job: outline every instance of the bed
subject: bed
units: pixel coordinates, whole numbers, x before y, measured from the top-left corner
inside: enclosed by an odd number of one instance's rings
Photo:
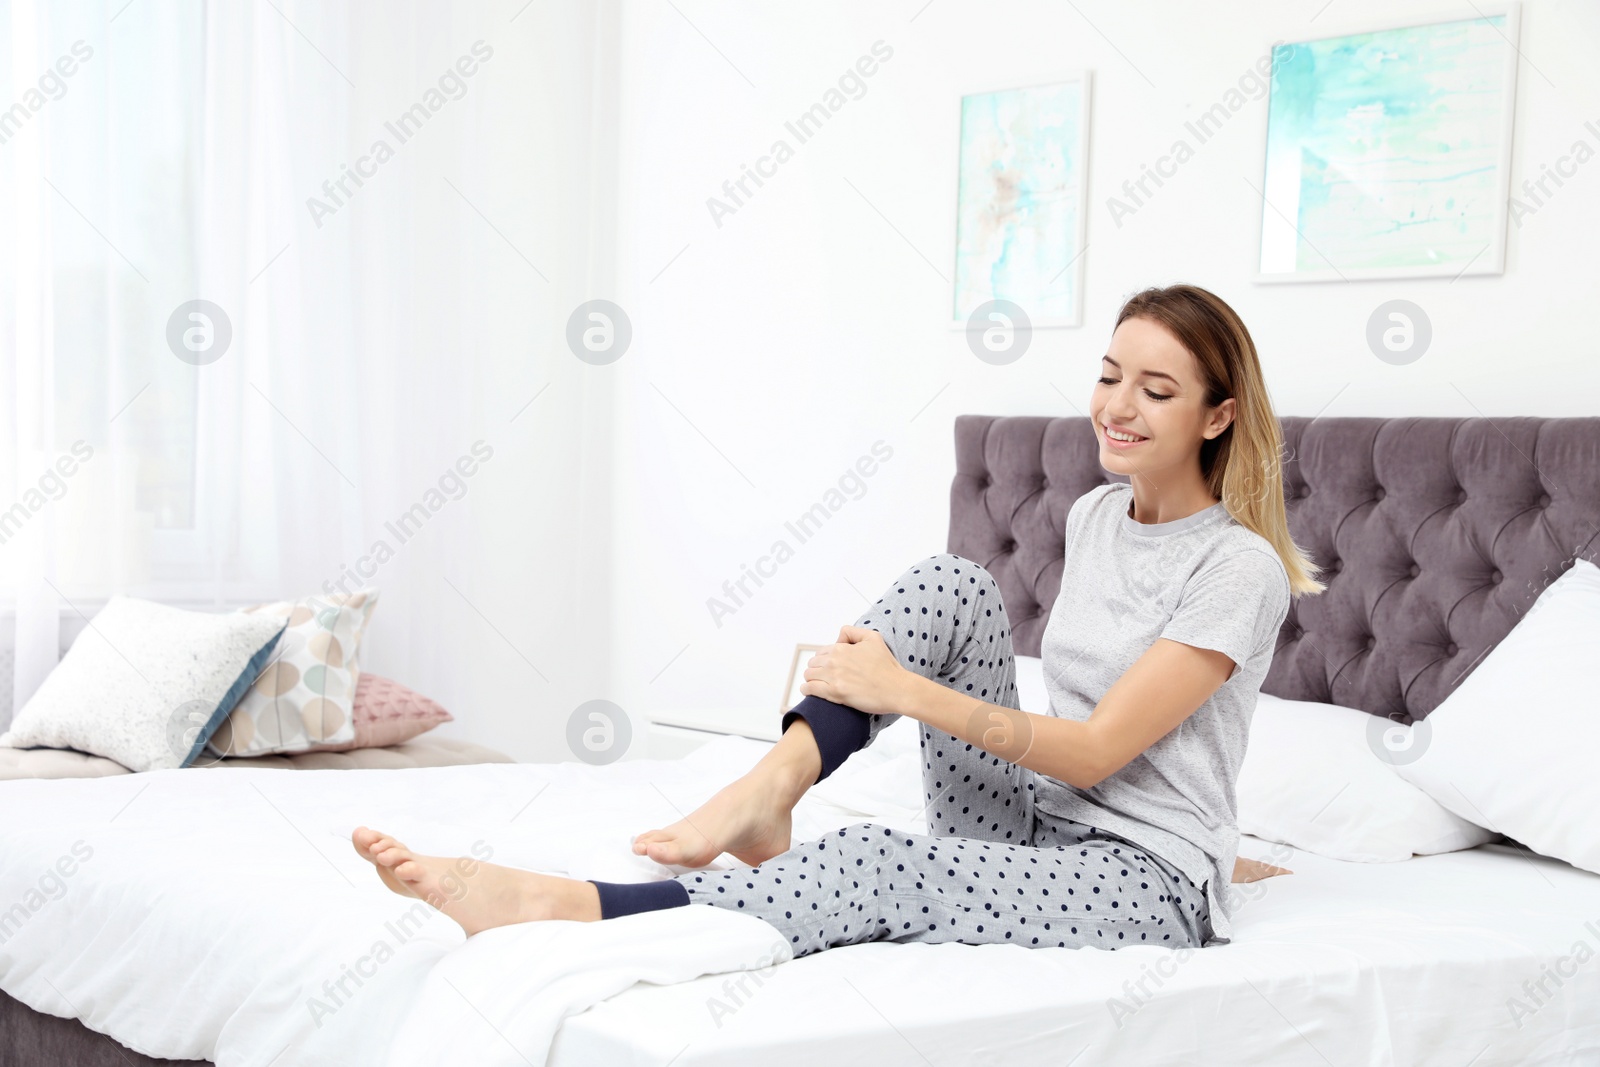
[[[367,770],[165,772],[94,779],[0,781],[0,903],[40,901],[0,933],[0,1062],[107,1064],[210,1060],[220,1065],[291,1063],[657,1064],[974,1063],[1568,1064],[1600,1061],[1600,876],[1505,841],[1383,865],[1339,862],[1245,836],[1239,853],[1292,868],[1295,874],[1237,886],[1234,942],[1208,949],[1032,950],[1009,946],[863,944],[780,964],[761,956],[760,920],[715,909],[683,909],[592,924],[525,924],[465,940],[449,920],[416,921],[340,838],[354,822],[379,822],[424,851],[492,850],[494,861],[617,881],[667,873],[627,850],[628,835],[686,812],[760,756],[765,742],[725,736],[679,760]],[[1339,704],[1405,722],[1426,718],[1569,563],[1600,552],[1600,496],[1585,489],[1600,465],[1600,419],[1285,419],[1286,493],[1295,540],[1334,573],[1327,593],[1291,607],[1263,691],[1281,698]],[[983,562],[1000,582],[1021,656],[1033,657],[1061,576],[1062,522],[1073,499],[1108,479],[1085,418],[959,417],[947,550]],[[795,815],[797,840],[861,820],[918,830],[915,735],[901,722],[810,794]],[[76,847],[92,849],[55,892],[26,897]],[[662,920],[706,924],[691,960]],[[551,994],[591,983],[580,1011],[551,1010]],[[656,954],[631,969],[610,966],[626,941]],[[595,961],[592,973],[550,971],[575,951]]]

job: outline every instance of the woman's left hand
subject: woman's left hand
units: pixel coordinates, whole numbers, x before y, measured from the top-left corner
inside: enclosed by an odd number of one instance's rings
[[[906,681],[911,675],[895,661],[894,655],[878,632],[864,627],[846,626],[841,628],[838,642],[815,654],[804,672],[805,681],[800,690],[803,695],[816,696],[870,714],[899,714]]]

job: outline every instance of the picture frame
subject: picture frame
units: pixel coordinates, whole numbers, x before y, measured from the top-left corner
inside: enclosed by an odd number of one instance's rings
[[[1022,308],[1032,329],[1082,326],[1088,203],[1089,148],[1093,81],[1090,70],[1071,70],[1046,81],[1021,84],[975,86],[959,93],[954,102],[954,133],[948,204],[953,204],[953,238],[948,309],[950,330],[966,330],[973,311],[988,300],[1010,300]],[[999,228],[1010,236],[981,238],[974,230],[980,210],[1007,212],[974,169],[980,161],[1008,153],[1012,156],[1011,183],[1027,191],[1032,221],[1013,217]],[[983,276],[992,277],[996,257],[1016,254],[1015,269],[1000,268],[1011,279],[1009,284],[995,285],[978,277],[980,264]],[[1018,123],[1013,121],[1002,131],[1000,117],[1015,121],[1020,111],[1038,135],[1034,143],[1023,143],[1014,136]],[[1070,100],[1072,129],[1056,131],[1053,126],[1066,117],[1063,108]],[[1060,174],[1048,173],[1053,160],[1062,169]],[[979,137],[991,140],[987,149],[977,143]]]
[[[1403,18],[1276,44],[1253,187],[1259,198],[1253,281],[1264,284],[1503,274],[1507,238],[1521,0],[1477,6],[1466,18],[1454,13]],[[1369,81],[1374,102],[1348,106],[1337,131],[1322,117],[1303,129],[1303,105],[1358,98]],[[1379,97],[1393,97],[1429,92],[1427,116],[1391,121]],[[1408,74],[1401,65],[1388,83],[1359,68],[1364,59],[1393,60],[1398,53],[1420,57]],[[1388,161],[1381,150],[1364,156],[1340,142],[1356,143],[1381,121],[1386,148],[1392,136],[1394,153]],[[1463,155],[1446,160],[1439,126],[1450,107]],[[1306,58],[1286,76],[1278,63],[1280,49],[1306,50]],[[1479,148],[1463,130],[1492,141],[1492,148]],[[1325,166],[1328,181],[1305,171]],[[1483,100],[1485,83],[1493,86],[1492,100]],[[1487,160],[1494,164],[1493,175],[1481,175]],[[1450,180],[1450,171],[1479,170]]]
[[[780,715],[787,712],[804,698],[799,689],[804,682],[803,673],[804,669],[801,665],[802,655],[808,658],[817,652],[827,649],[829,645],[797,643],[792,656],[785,687],[784,703],[779,707]]]

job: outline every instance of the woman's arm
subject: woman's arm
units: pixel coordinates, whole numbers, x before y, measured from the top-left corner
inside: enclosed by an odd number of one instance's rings
[[[1223,653],[1160,638],[1111,686],[1086,722],[1010,709],[951,689],[901,668],[876,630],[844,626],[837,643],[812,658],[801,691],[870,713],[896,713],[909,716],[1011,762],[1079,788],[1090,788],[1117,771],[1197,710],[1233,673],[1235,662]]]

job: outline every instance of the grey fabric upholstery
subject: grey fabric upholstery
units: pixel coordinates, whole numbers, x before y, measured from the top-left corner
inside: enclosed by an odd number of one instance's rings
[[[1426,717],[1512,628],[1547,585],[1579,559],[1600,558],[1600,418],[1285,418],[1285,492],[1291,535],[1324,571],[1316,576],[1329,587],[1320,595],[1295,598],[1262,691],[1279,697],[1349,706],[1405,723]],[[1019,654],[1039,656],[1041,636],[1062,581],[1064,520],[1074,500],[1099,484],[1128,480],[1101,467],[1096,437],[1087,418],[964,416],[956,418],[956,474],[952,485],[948,550],[985,565],[1001,586]]]
[[[123,1046],[108,1036],[89,1029],[78,1020],[61,1018],[38,1012],[0,991],[0,1067],[177,1067],[211,1067],[212,1061],[154,1059]]]

